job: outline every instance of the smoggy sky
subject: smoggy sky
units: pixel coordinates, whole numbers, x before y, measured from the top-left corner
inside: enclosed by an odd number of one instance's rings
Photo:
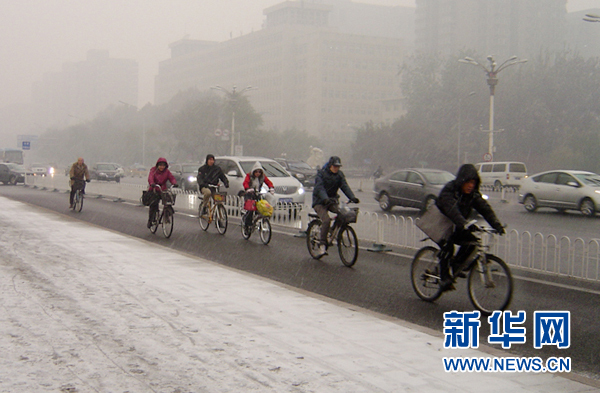
[[[221,41],[259,30],[264,19],[263,9],[282,2],[282,0],[0,0],[0,87],[0,107],[15,103],[27,103],[31,101],[31,87],[33,82],[41,79],[44,73],[60,71],[64,62],[84,60],[89,49],[104,49],[109,51],[110,57],[135,59],[139,65],[139,105],[153,101],[154,77],[158,70],[158,62],[169,57],[169,44],[188,35],[192,39],[200,39]],[[600,0],[568,0],[568,11],[600,7]],[[415,0],[362,0],[357,2],[374,4],[414,6]]]

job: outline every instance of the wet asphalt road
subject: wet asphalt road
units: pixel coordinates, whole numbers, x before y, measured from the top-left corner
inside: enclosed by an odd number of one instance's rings
[[[446,294],[435,303],[427,303],[418,299],[412,289],[409,277],[410,259],[390,254],[372,253],[361,247],[358,261],[352,269],[344,267],[335,252],[319,261],[310,258],[306,249],[305,239],[293,237],[294,231],[275,227],[272,242],[265,247],[254,234],[249,242],[241,238],[238,220],[232,218],[225,236],[218,235],[213,225],[204,233],[200,228],[196,219],[184,213],[177,213],[173,236],[166,240],[159,231],[153,236],[146,227],[147,209],[128,203],[116,203],[111,200],[87,198],[81,214],[68,210],[68,194],[16,186],[0,186],[0,195],[41,207],[63,215],[68,219],[80,220],[189,254],[208,259],[233,268],[242,270],[295,287],[375,311],[442,332],[443,313],[454,310],[472,311],[464,282],[459,283],[457,290]],[[571,356],[574,370],[600,380],[600,340],[598,336],[600,321],[596,315],[600,302],[600,284],[567,279],[555,279],[514,270],[515,288],[510,310],[526,310],[527,344],[515,345],[506,354],[525,356]],[[532,347],[533,313],[537,310],[571,310],[571,347],[561,350],[549,346],[537,351]],[[489,330],[487,322],[482,319],[480,338],[481,345],[486,343]],[[343,325],[339,332],[343,335]]]

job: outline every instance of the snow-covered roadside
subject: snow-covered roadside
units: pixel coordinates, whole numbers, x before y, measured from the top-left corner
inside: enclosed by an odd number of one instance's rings
[[[305,294],[272,282],[151,244],[1,197],[3,208],[0,212],[0,379],[0,392],[240,392],[253,391],[292,392],[495,391],[593,391],[591,387],[549,374],[444,374],[441,361],[442,356],[479,356],[480,351],[443,351],[440,338],[352,307]]]

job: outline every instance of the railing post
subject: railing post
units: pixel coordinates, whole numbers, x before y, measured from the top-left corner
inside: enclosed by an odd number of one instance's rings
[[[377,243],[374,243],[372,247],[367,249],[368,251],[375,252],[379,252],[392,251],[392,249],[388,247],[384,244],[384,223],[383,219],[378,219],[377,226]]]
[[[309,209],[308,205],[303,204],[305,205],[301,205],[300,216],[300,229],[298,234],[294,235],[294,237],[303,238],[307,237],[307,231],[302,229],[308,225],[308,219]]]

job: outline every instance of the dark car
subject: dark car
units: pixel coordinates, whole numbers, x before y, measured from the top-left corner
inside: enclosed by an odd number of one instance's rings
[[[18,183],[24,183],[26,170],[23,166],[13,163],[0,163],[0,181],[6,184],[15,185]]]
[[[181,164],[170,164],[169,169],[173,174],[179,186],[184,190],[188,190],[197,191],[197,176],[199,167],[203,165],[199,163],[185,163]]]
[[[389,211],[395,206],[409,207],[424,210],[435,202],[440,192],[444,185],[456,177],[449,172],[441,170],[431,169],[414,169],[410,168],[396,171],[375,181],[374,186],[375,199],[379,202],[380,208],[384,211]]]
[[[305,188],[313,188],[314,186],[317,171],[305,162],[300,160],[292,160],[281,158],[275,158],[274,160],[284,167],[285,170],[302,183]]]
[[[122,170],[118,164],[112,163],[104,163],[100,162],[95,164],[90,170],[90,177],[95,180],[102,181],[111,181],[120,182]]]

